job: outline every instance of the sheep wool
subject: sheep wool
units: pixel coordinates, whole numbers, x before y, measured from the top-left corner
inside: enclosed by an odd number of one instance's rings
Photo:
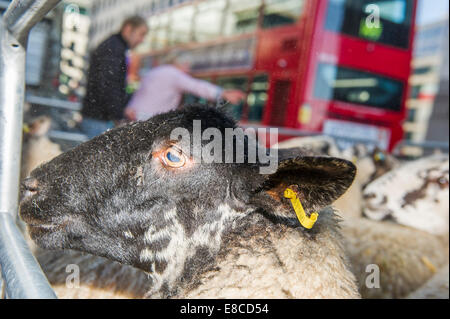
[[[344,236],[345,249],[350,261],[352,270],[357,278],[360,292],[363,298],[403,298],[417,289],[433,276],[436,270],[448,263],[449,256],[448,251],[448,239],[435,236],[423,231],[386,221],[383,222],[360,218],[358,219],[346,219],[342,224],[342,232]],[[375,265],[379,270],[379,289],[366,283],[373,269],[371,265]]]

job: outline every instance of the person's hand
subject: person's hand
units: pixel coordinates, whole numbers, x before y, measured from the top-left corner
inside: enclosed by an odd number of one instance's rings
[[[127,108],[124,111],[124,115],[127,120],[132,121],[136,121],[137,119],[137,117],[136,113],[133,109]]]
[[[222,94],[222,98],[228,101],[232,104],[237,104],[243,100],[246,96],[247,95],[243,92],[239,90],[233,89],[235,90],[224,90]]]

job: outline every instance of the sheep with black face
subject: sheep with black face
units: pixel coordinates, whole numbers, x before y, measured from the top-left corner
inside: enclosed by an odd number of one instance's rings
[[[210,297],[275,298],[292,297],[359,298],[354,276],[348,269],[346,258],[343,252],[337,218],[329,205],[346,191],[354,179],[356,167],[350,162],[332,157],[314,157],[300,151],[280,151],[278,158],[278,169],[272,174],[260,174],[261,162],[249,163],[247,153],[244,163],[206,163],[185,155],[195,152],[195,143],[187,145],[171,138],[174,128],[185,128],[192,134],[194,120],[201,120],[202,132],[207,128],[217,128],[223,134],[226,128],[236,128],[235,122],[218,109],[195,106],[158,115],[145,122],[140,122],[114,129],[63,154],[32,172],[22,185],[21,217],[28,224],[31,238],[45,249],[72,249],[103,257],[142,270],[150,275],[146,297]],[[289,200],[283,197],[284,189],[295,184],[306,212],[319,211],[319,217],[313,229],[307,230],[300,226]],[[227,145],[222,143],[224,155]],[[208,142],[202,141],[201,148]]]

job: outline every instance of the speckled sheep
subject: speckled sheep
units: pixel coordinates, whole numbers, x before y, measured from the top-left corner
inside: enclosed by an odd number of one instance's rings
[[[444,154],[437,154],[404,164],[368,184],[363,193],[364,199],[364,214],[369,218],[375,220],[391,219],[401,224],[436,234],[444,235],[449,233],[449,156]]]
[[[364,146],[358,144],[353,147],[343,151],[342,157],[354,161],[357,168],[357,173],[354,181],[352,185],[345,194],[338,199],[333,205],[340,213],[345,218],[358,218],[363,216],[364,200],[363,191],[368,184],[392,170],[400,166],[401,164],[395,157],[377,148],[371,151],[370,151]]]

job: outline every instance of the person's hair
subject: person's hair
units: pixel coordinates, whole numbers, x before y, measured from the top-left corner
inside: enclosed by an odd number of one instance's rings
[[[120,29],[120,33],[121,32],[125,29],[125,27],[129,25],[134,29],[143,25],[147,26],[147,22],[146,21],[143,17],[137,15],[135,16],[131,16],[124,20]]]

